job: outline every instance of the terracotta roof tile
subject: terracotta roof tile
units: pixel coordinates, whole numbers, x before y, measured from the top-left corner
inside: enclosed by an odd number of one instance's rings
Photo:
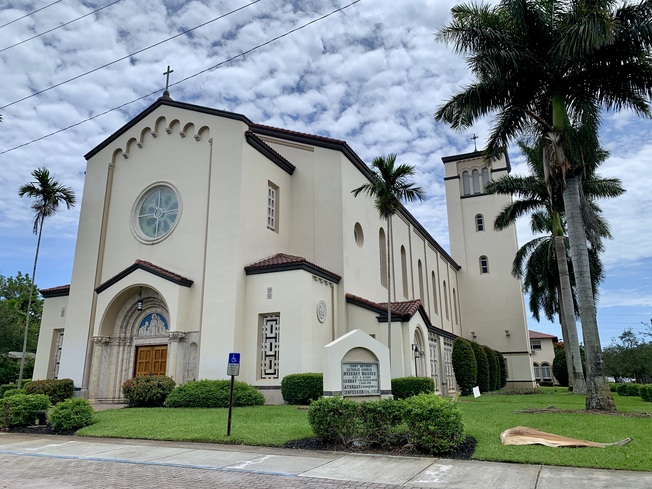
[[[45,289],[40,289],[39,291],[44,298],[56,297],[69,295],[70,285],[63,285]]]
[[[558,340],[558,336],[543,333],[531,330],[529,330],[529,338],[532,339],[552,339],[556,342]]]
[[[392,316],[396,315],[400,316],[404,319],[409,319],[418,311],[421,304],[421,300],[409,300],[411,301],[392,302]],[[362,297],[347,293],[346,298],[369,306],[377,309],[381,312],[387,312],[387,302],[379,303],[366,299]]]
[[[285,271],[301,269],[322,277],[333,282],[337,283],[341,280],[340,276],[328,270],[308,261],[302,257],[283,253],[279,253],[246,266],[244,269],[247,275]]]
[[[144,260],[137,259],[134,263],[114,276],[107,280],[95,289],[97,293],[100,293],[121,280],[133,272],[139,269],[143,270],[181,286],[190,287],[194,281]]]

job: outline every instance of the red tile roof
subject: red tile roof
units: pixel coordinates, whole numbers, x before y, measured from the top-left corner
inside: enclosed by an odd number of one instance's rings
[[[181,286],[190,287],[193,283],[193,281],[180,275],[146,261],[138,259],[133,264],[109,279],[107,280],[95,289],[97,293],[100,293],[130,274],[139,269],[146,271]]]
[[[56,297],[69,295],[70,285],[63,285],[45,289],[40,289],[39,291],[44,298]]]
[[[410,301],[392,302],[392,316],[396,315],[400,316],[404,319],[409,319],[418,311],[421,304],[421,300],[408,300]],[[371,307],[379,310],[379,312],[387,312],[387,302],[379,303],[366,299],[362,297],[347,293],[346,298],[351,300]]]
[[[342,280],[340,276],[328,270],[308,261],[302,257],[283,253],[279,253],[246,266],[244,269],[247,275],[295,270],[300,269],[304,270],[336,283]]]
[[[558,341],[558,337],[554,335],[547,334],[531,330],[529,330],[529,338],[532,339],[552,339],[554,343]]]

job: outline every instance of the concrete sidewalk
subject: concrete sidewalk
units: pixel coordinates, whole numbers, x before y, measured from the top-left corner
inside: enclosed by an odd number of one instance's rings
[[[0,433],[0,455],[26,461],[28,457],[44,457],[50,459],[136,464],[183,469],[199,469],[229,472],[239,472],[293,478],[317,479],[428,488],[473,488],[556,489],[560,488],[587,489],[613,489],[621,487],[632,489],[652,488],[652,473],[527,465],[429,458],[355,454],[340,452],[312,451],[260,447],[140,440],[126,440],[5,433]],[[284,487],[281,479],[277,487]],[[293,479],[292,488],[298,480]]]

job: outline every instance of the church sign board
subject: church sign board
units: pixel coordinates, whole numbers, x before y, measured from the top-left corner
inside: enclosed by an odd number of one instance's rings
[[[380,387],[378,363],[365,363],[360,362],[356,363],[342,363],[342,396],[380,396]]]

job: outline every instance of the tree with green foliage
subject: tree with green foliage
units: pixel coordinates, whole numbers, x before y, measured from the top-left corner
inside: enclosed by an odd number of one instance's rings
[[[473,387],[477,385],[477,365],[473,349],[470,342],[462,337],[457,337],[453,344],[452,357],[452,363],[456,381],[461,391],[461,395],[468,395],[472,393]]]
[[[529,307],[535,319],[539,321],[541,308],[549,320],[553,321],[556,314],[559,318],[563,335],[571,354],[566,356],[568,375],[574,387],[573,392],[577,394],[586,394],[586,388],[576,324],[577,311],[574,279],[572,275],[572,264],[568,251],[569,244],[565,234],[564,206],[559,185],[550,186],[546,184],[542,141],[530,146],[520,140],[519,145],[526,158],[529,175],[513,177],[509,175],[488,183],[485,192],[512,196],[517,198],[504,207],[495,219],[494,226],[498,231],[514,225],[519,217],[529,214],[532,232],[542,235],[521,246],[513,261],[512,274],[523,280],[524,291],[529,294]],[[586,233],[590,243],[589,253],[593,293],[597,295],[597,287],[603,276],[603,267],[598,255],[603,250],[602,239],[611,237],[608,225],[594,199],[600,198],[615,197],[624,193],[620,180],[603,178],[595,174],[595,170],[607,155],[607,151],[597,151],[598,160],[587,166],[589,170],[582,183]]]
[[[626,328],[617,340],[613,339],[611,345],[604,349],[605,367],[608,374],[616,378],[634,378],[636,382],[645,384],[652,383],[652,342],[647,342],[643,340],[644,333],[637,336],[631,328]]]
[[[425,199],[425,192],[411,180],[415,172],[414,166],[403,164],[396,165],[396,154],[387,154],[389,155],[374,158],[372,162],[372,172],[368,175],[370,182],[362,185],[352,191],[355,197],[362,194],[374,199],[376,208],[381,218],[387,222],[386,247],[387,280],[388,300],[387,306],[388,338],[388,347],[391,361],[391,324],[392,320],[391,313],[391,240],[391,218],[401,207],[401,201],[411,202]]]
[[[37,168],[32,173],[35,181],[22,185],[18,192],[20,197],[28,197],[33,199],[31,207],[34,212],[33,231],[38,237],[31,280],[30,290],[34,288],[34,283],[43,227],[45,219],[54,215],[62,203],[69,209],[75,206],[76,200],[74,192],[71,188],[62,185],[56,181],[46,168]],[[29,332],[30,314],[26,314],[21,360],[17,388],[21,387],[23,377]],[[31,310],[32,294],[29,294],[28,304],[26,310]]]
[[[553,359],[552,372],[554,377],[561,386],[571,386],[568,373],[566,356],[566,352],[564,348],[556,349],[554,360]],[[585,357],[584,348],[580,345],[580,357],[583,367],[585,363]],[[574,392],[575,387],[572,387]]]
[[[495,5],[462,4],[452,8],[453,21],[439,32],[439,38],[452,43],[457,51],[467,55],[467,61],[476,80],[436,110],[436,118],[450,123],[454,129],[468,128],[480,118],[496,111],[497,117],[489,138],[486,155],[493,160],[508,144],[528,132],[547,138],[545,153],[547,182],[561,182],[587,362],[587,409],[614,411],[615,407],[605,374],[590,275],[590,264],[580,196],[585,162],[596,161],[591,152],[596,150],[601,109],[631,109],[639,115],[651,117],[652,75],[652,30],[650,24],[652,0],[624,3],[607,0],[505,0]],[[577,131],[578,126],[593,128],[589,133]]]
[[[482,393],[491,391],[489,382],[490,378],[488,358],[484,348],[478,342],[470,342],[471,346],[472,346],[477,366],[477,385]]]

